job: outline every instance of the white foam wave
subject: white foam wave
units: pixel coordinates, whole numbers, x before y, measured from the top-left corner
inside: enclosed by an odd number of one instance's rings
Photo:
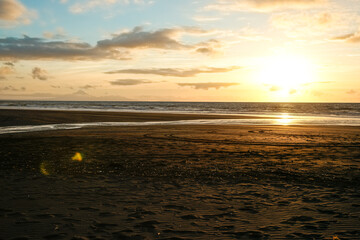
[[[140,126],[163,125],[331,125],[354,126],[360,126],[360,119],[356,118],[331,118],[333,119],[325,118],[279,118],[277,119],[228,119],[190,120],[170,121],[148,122],[104,122],[84,123],[62,124],[33,125],[21,126],[12,126],[0,127],[0,134],[6,134],[41,131],[62,130],[78,129],[87,127],[126,126]]]

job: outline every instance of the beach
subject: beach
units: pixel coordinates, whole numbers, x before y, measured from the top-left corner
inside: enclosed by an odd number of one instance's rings
[[[281,126],[265,125],[261,126],[239,125],[184,125],[168,126],[143,126],[89,127],[78,129],[32,132],[0,135],[0,152],[1,158],[0,239],[334,239],[360,239],[360,195],[358,186],[360,181],[360,128],[348,126],[299,126],[285,125]],[[0,126],[55,124],[57,123],[163,121],[230,118],[255,118],[250,116],[155,113],[126,113],[74,111],[0,110]]]
[[[100,122],[129,122],[172,121],[185,120],[208,119],[261,119],[265,117],[238,115],[225,114],[221,115],[215,114],[201,114],[179,113],[171,113],[131,112],[98,111],[77,111],[45,110],[15,109],[0,109],[0,126],[36,125],[49,124],[77,123]]]

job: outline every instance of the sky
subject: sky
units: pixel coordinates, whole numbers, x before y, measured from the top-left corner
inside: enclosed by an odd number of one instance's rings
[[[243,102],[360,102],[360,0],[158,0],[0,0],[0,99],[13,100],[83,100],[106,101],[200,101]]]

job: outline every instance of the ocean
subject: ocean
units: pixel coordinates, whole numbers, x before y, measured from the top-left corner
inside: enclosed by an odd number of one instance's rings
[[[99,111],[134,112],[156,112],[179,113],[214,114],[232,114],[275,117],[275,119],[230,119],[208,120],[192,120],[164,122],[110,123],[103,123],[59,124],[36,126],[30,126],[4,127],[0,128],[0,134],[5,133],[46,130],[79,128],[87,126],[99,126],[150,125],[201,124],[231,124],[254,125],[331,125],[360,126],[360,103],[265,103],[243,102],[153,102],[99,101],[0,101],[0,109],[25,109],[58,110]]]
[[[151,112],[201,113],[231,114],[262,115],[273,116],[287,114],[295,116],[348,117],[360,117],[360,103],[276,103],[234,102],[131,102],[121,101],[117,102],[113,101],[0,101],[0,108],[27,109],[72,110],[108,111],[128,111]]]

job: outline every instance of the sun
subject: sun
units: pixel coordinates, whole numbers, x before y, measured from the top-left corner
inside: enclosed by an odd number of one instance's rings
[[[258,79],[260,83],[268,87],[270,91],[286,94],[292,94],[299,90],[303,86],[307,85],[314,80],[314,75],[313,66],[310,61],[304,58],[299,56],[283,55],[276,55],[264,59],[261,64],[260,68],[258,72]]]

